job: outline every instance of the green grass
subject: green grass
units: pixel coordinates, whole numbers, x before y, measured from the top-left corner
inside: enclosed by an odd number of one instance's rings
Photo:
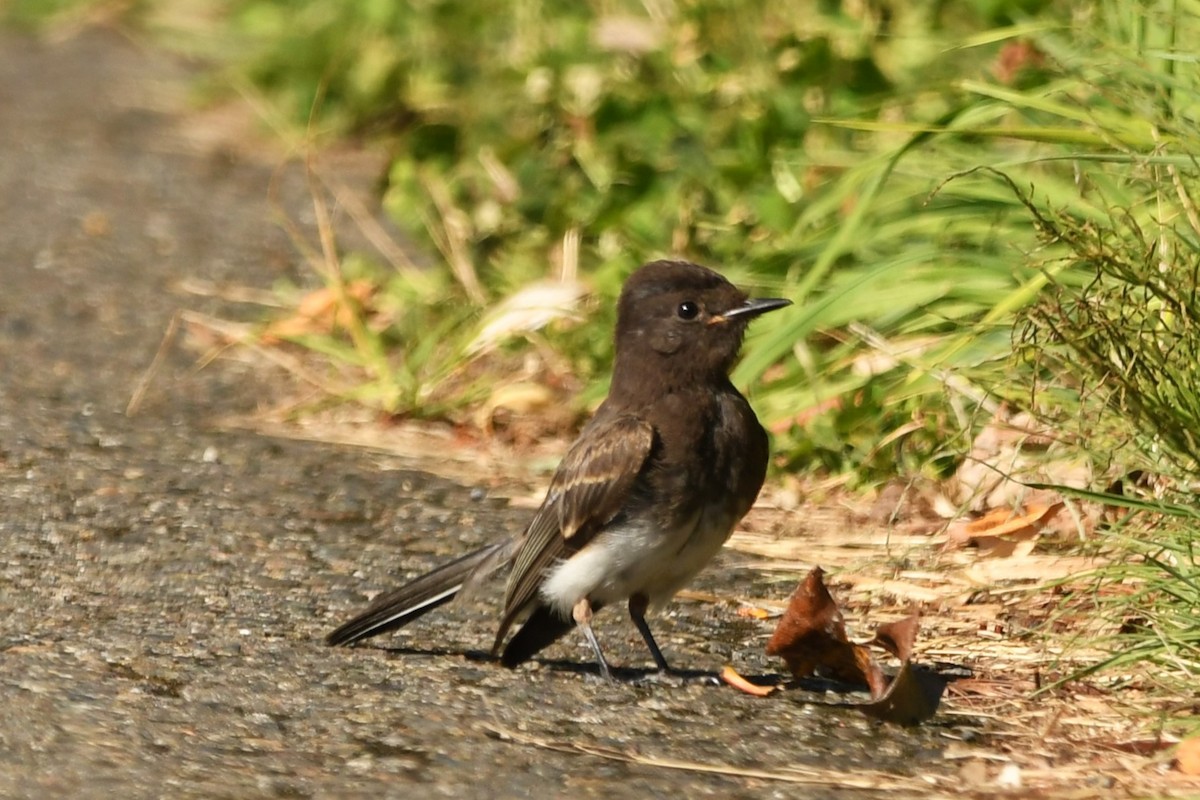
[[[1160,728],[1182,735],[1194,735],[1200,731],[1200,722],[1194,712],[1195,684],[1200,675],[1200,557],[1196,545],[1196,532],[1200,524],[1200,512],[1190,492],[1166,501],[1147,497],[1134,486],[1120,493],[1066,490],[1067,494],[1085,502],[1104,503],[1116,516],[1099,545],[1120,556],[1116,562],[1095,572],[1093,592],[1081,601],[1084,610],[1070,609],[1067,614],[1091,613],[1106,621],[1111,632],[1102,639],[1083,643],[1105,649],[1109,654],[1081,670],[1063,676],[1060,683],[1102,674],[1118,680],[1117,688],[1129,685],[1148,694],[1147,711],[1161,717]]]
[[[1122,620],[1120,631],[1106,643],[1113,655],[1092,668],[1111,672],[1139,665],[1138,673],[1177,696],[1191,697],[1200,667],[1200,643],[1197,639],[1200,569],[1195,546],[1200,519],[1195,493],[1200,481],[1200,381],[1196,367],[1200,351],[1200,179],[1196,53],[1187,49],[1200,31],[1197,3],[1147,3],[1144,16],[1118,3],[1098,4],[1095,22],[1110,38],[1104,57],[1073,51],[1074,106],[1048,105],[1054,119],[1083,119],[1088,133],[1105,143],[1078,153],[1079,191],[1098,213],[1085,214],[1072,205],[1042,197],[1041,187],[1000,179],[1026,205],[1040,242],[1028,261],[1044,274],[1047,287],[1022,313],[1017,350],[1028,359],[1031,397],[1055,399],[1038,407],[1069,442],[1108,469],[1097,478],[1120,481],[1121,495],[1091,497],[1126,513],[1101,532],[1099,543],[1115,557],[1115,564],[1101,572],[1100,609],[1107,619]]]
[[[359,322],[335,337],[307,337],[302,343],[360,375],[361,384],[340,394],[393,414],[465,417],[487,394],[489,357],[504,369],[524,350],[553,353],[588,383],[579,403],[598,402],[611,358],[612,303],[623,277],[644,260],[676,254],[719,267],[740,283],[795,299],[796,309],[755,327],[735,379],[751,391],[787,468],[828,470],[867,483],[901,472],[946,475],[970,442],[984,395],[1026,405],[1038,365],[1013,360],[1012,325],[1049,284],[1075,285],[1089,274],[1064,260],[1052,264],[1031,208],[1087,224],[1111,227],[1115,208],[1147,208],[1156,181],[1130,181],[1152,163],[1187,170],[1186,127],[1162,119],[1187,112],[1189,55],[1173,45],[1193,3],[1062,2],[858,5],[802,0],[682,4],[517,2],[333,3],[323,0],[231,0],[200,50],[231,61],[225,77],[261,92],[303,138],[363,133],[389,140],[394,155],[384,201],[392,218],[437,264],[424,283],[355,255],[345,271],[324,258],[323,277],[337,287],[347,273],[376,283],[389,326],[364,325],[361,318],[379,309],[354,308]],[[489,311],[533,282],[574,269],[600,301],[580,311],[561,309],[558,321],[534,333],[518,326],[504,346],[463,367]],[[127,3],[143,23],[162,31],[181,15]],[[94,3],[58,3],[57,15]]]

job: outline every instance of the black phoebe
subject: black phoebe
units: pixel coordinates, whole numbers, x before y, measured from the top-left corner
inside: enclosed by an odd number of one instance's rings
[[[761,314],[791,304],[785,299],[751,299],[716,272],[687,262],[657,261],[640,268],[626,282],[618,303],[615,364],[609,395],[566,454],[537,513],[522,536],[488,546],[449,563],[377,599],[366,611],[329,634],[328,645],[344,645],[400,627],[450,600],[466,585],[503,566],[510,567],[503,611],[492,652],[499,651],[511,626],[524,622],[502,651],[501,662],[510,667],[525,661],[578,625],[593,649],[601,674],[611,681],[611,673],[589,621],[604,605],[624,601],[659,670],[669,669],[644,617],[649,606],[666,602],[713,558],[758,496],[768,463],[768,439],[749,404],[728,379],[749,321]]]

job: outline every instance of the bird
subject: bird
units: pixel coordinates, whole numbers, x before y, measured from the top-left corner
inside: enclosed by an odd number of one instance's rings
[[[647,610],[664,604],[713,558],[755,501],[765,478],[769,456],[769,438],[750,405],[729,379],[749,323],[760,315],[792,304],[785,298],[751,299],[717,271],[686,261],[657,260],[640,267],[627,278],[618,297],[614,362],[609,393],[565,454],[536,513],[523,533],[486,545],[378,597],[367,609],[329,634],[325,641],[332,646],[348,645],[403,626],[446,603],[498,570],[509,570],[493,652],[507,668],[520,665],[576,627],[592,648],[601,678],[613,682],[612,672],[592,627],[592,616],[606,606],[624,602],[659,671],[668,673],[670,668],[646,621]]]

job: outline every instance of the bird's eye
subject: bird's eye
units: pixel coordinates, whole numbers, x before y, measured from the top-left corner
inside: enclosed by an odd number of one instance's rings
[[[677,314],[680,319],[687,320],[692,320],[696,318],[700,311],[698,304],[692,301],[684,301],[677,307]]]

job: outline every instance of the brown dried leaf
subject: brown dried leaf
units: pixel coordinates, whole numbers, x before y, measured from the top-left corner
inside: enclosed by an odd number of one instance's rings
[[[966,528],[972,533],[985,533],[989,535],[996,536],[1022,532],[1028,528],[1044,522],[1064,506],[1063,501],[1047,504],[1031,505],[1025,515],[1013,516],[1009,509],[998,509],[984,517],[967,524]]]
[[[760,697],[765,697],[776,691],[778,687],[774,686],[762,686],[753,683],[738,673],[732,666],[726,665],[720,674],[720,679],[727,684],[749,695]]]
[[[285,339],[314,334],[329,334],[337,327],[347,327],[351,321],[351,314],[356,312],[342,303],[343,298],[365,307],[377,288],[366,280],[357,280],[346,284],[340,293],[333,285],[317,289],[304,296],[297,305],[295,312],[291,315],[273,322],[263,333],[263,342],[274,343]]]
[[[1032,549],[1032,542],[1046,525],[1064,506],[1062,500],[1047,504],[1030,505],[1025,514],[1015,514],[1011,509],[1003,508],[996,509],[977,519],[951,526],[948,532],[947,547],[960,547],[970,543],[976,544],[985,554],[1006,557],[1016,554],[1025,555]],[[1019,547],[1024,543],[1029,543],[1028,547]]]
[[[1188,775],[1200,775],[1200,737],[1192,737],[1181,742],[1175,752],[1175,766],[1182,773]]]
[[[843,616],[823,581],[823,569],[814,567],[794,593],[784,614],[766,648],[766,654],[783,658],[794,677],[800,678],[819,673],[834,680],[869,686],[873,697],[882,696],[885,686],[882,672],[873,661],[866,647],[851,643],[846,636]]]
[[[933,717],[938,707],[947,682],[938,674],[924,670],[916,669],[910,661],[904,661],[900,671],[892,681],[885,694],[869,703],[857,706],[866,716],[905,726],[914,726]]]
[[[914,613],[903,619],[882,625],[877,630],[874,637],[870,643],[879,646],[902,661],[909,661],[912,657],[916,636],[919,630],[920,613]]]
[[[916,612],[903,619],[880,626],[871,642],[896,656],[902,662],[900,671],[889,684],[883,672],[871,656],[868,646],[850,642],[847,638],[843,616],[824,582],[821,567],[814,567],[796,590],[766,649],[767,654],[783,657],[795,678],[805,677],[817,673],[842,682],[868,685],[873,701],[855,706],[872,718],[907,726],[917,725],[935,715],[947,682],[938,674],[914,667],[911,661],[920,618]],[[756,694],[762,687],[745,688],[733,682],[741,678],[730,667],[722,676],[727,682]]]
[[[1047,502],[1053,497],[1052,493],[1030,490],[1027,484],[1031,482],[1048,483],[1085,488],[1093,482],[1093,468],[1087,460],[1072,456],[1055,457],[1052,451],[1057,438],[1055,431],[1042,424],[1027,412],[1010,413],[1009,409],[1002,407],[997,411],[993,420],[980,431],[949,485],[942,505],[948,516],[953,516],[958,508],[980,513],[986,509],[1009,507],[1021,502]]]

